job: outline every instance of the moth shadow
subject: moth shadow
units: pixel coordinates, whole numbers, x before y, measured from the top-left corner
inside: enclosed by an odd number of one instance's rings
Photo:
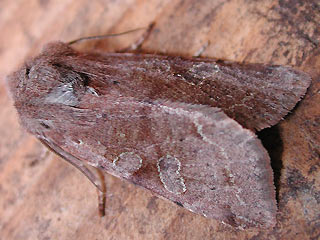
[[[274,176],[274,183],[276,190],[276,199],[278,204],[279,202],[280,181],[281,175],[281,170],[283,167],[282,159],[283,149],[283,142],[280,135],[280,130],[278,125],[276,125],[270,128],[267,128],[257,133],[258,137],[262,142],[263,146],[265,147],[269,154],[271,161],[271,166],[273,170]]]

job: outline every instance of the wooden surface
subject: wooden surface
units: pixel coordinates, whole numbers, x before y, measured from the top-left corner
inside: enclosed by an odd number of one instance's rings
[[[320,233],[320,79],[320,4],[318,0],[299,1],[295,0],[171,0],[80,0],[76,1],[22,0],[1,0],[0,5],[0,137],[0,239],[178,239],[320,239]],[[260,134],[271,155],[277,189],[279,210],[276,228],[266,230],[252,229],[243,231],[223,225],[217,221],[198,216],[165,200],[155,197],[150,192],[106,174],[108,189],[106,215],[103,219],[98,216],[96,190],[86,177],[54,154],[50,153],[33,137],[20,128],[15,110],[5,88],[5,76],[19,66],[27,56],[35,56],[46,42],[57,40],[67,41],[84,36],[119,32],[146,26],[154,20],[156,26],[142,46],[145,52],[159,52],[174,55],[192,56],[205,46],[202,56],[241,61],[289,65],[309,73],[314,80],[306,96],[286,119],[276,126]],[[141,37],[143,31],[116,38],[84,43],[80,47],[86,50],[114,51],[125,48]]]

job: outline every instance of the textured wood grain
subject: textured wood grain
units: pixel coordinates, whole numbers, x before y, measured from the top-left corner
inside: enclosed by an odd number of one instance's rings
[[[320,235],[320,136],[319,132],[320,122],[320,60],[319,41],[320,6],[318,1],[278,0],[271,1],[229,0],[142,1],[127,0],[109,1],[70,1],[28,1],[24,0],[12,1],[5,0],[0,2],[0,28],[2,36],[0,40],[0,135],[0,239],[234,239],[318,239]],[[192,56],[205,46],[202,56],[249,62],[257,62],[290,65],[311,74],[313,82],[305,98],[286,119],[275,127],[262,133],[266,145],[271,146],[271,155],[276,176],[279,206],[278,223],[274,229],[262,230],[255,229],[244,231],[236,230],[209,219],[191,213],[167,201],[155,197],[149,192],[110,176],[106,176],[108,190],[106,216],[102,219],[98,217],[96,191],[90,182],[75,169],[46,150],[37,140],[23,131],[19,126],[15,111],[5,89],[4,78],[20,64],[26,56],[35,56],[44,44],[53,40],[68,41],[82,36],[118,32],[148,25],[152,21],[156,22],[155,28],[141,48],[146,52],[155,52],[173,55]],[[83,43],[80,47],[86,50],[116,51],[128,46],[139,38],[144,33],[138,32],[123,37]]]

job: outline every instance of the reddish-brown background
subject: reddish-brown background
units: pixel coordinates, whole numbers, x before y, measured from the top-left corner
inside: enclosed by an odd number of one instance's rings
[[[0,208],[0,239],[198,239],[320,239],[320,139],[319,135],[320,119],[320,4],[318,0],[265,0],[261,1],[249,0],[87,0],[70,1],[37,0],[1,0],[0,5]],[[145,51],[190,56],[209,43],[202,56],[241,61],[291,65],[310,74],[313,82],[305,98],[285,120],[264,135],[271,135],[272,142],[278,136],[277,141],[271,144],[270,149],[274,166],[282,168],[278,186],[279,210],[277,226],[273,229],[265,230],[252,229],[245,231],[233,229],[217,222],[191,213],[165,200],[154,197],[151,193],[106,174],[108,188],[106,218],[98,218],[96,190],[88,180],[75,169],[44,148],[36,139],[23,131],[19,126],[16,113],[5,89],[5,76],[22,63],[25,57],[37,55],[44,43],[54,40],[68,41],[84,36],[119,32],[146,26],[154,20],[156,25],[149,38],[141,47]],[[88,42],[82,45],[83,49],[113,51],[127,47],[141,36],[143,31],[116,38],[95,42]]]

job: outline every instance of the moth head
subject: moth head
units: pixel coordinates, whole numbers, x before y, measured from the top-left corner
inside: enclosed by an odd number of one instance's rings
[[[73,71],[71,64],[77,53],[66,44],[58,42],[46,45],[40,55],[28,61],[19,69],[7,77],[7,83],[22,123],[28,129],[35,129],[42,120],[47,120],[53,117],[52,110],[64,107],[76,107],[81,99],[86,90],[86,83],[88,79],[86,75]]]
[[[66,44],[59,42],[54,43],[50,43],[45,46],[42,52],[36,57],[32,59],[27,60],[23,66],[13,73],[7,77],[7,83],[13,99],[15,102],[15,104],[27,104],[32,102],[32,100],[35,100],[41,96],[47,94],[53,87],[61,82],[59,70],[56,67],[64,64],[60,62],[66,57],[74,56],[76,53]]]

